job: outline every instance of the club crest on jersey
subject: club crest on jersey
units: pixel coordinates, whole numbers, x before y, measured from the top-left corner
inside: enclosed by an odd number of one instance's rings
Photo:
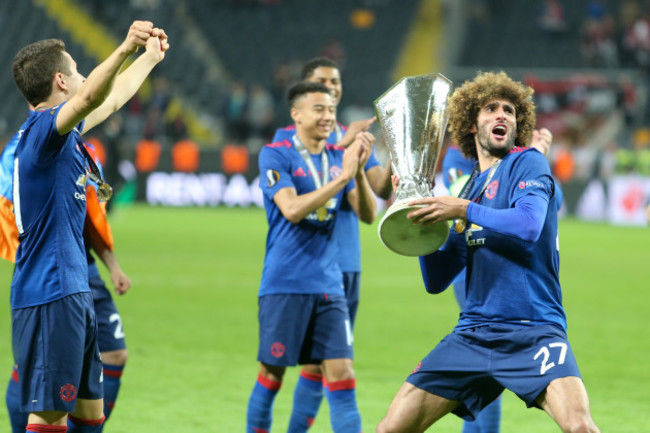
[[[330,169],[330,174],[333,179],[338,177],[341,175],[342,171],[342,170],[340,167],[336,166],[332,166]]]
[[[271,353],[274,357],[278,358],[282,357],[285,353],[286,349],[284,345],[280,342],[276,342],[271,345],[270,351],[271,349]]]
[[[74,400],[76,398],[77,394],[77,388],[72,384],[66,384],[62,386],[61,387],[59,392],[60,396],[60,397],[63,401],[70,402]]]
[[[278,171],[270,169],[268,169],[266,173],[267,180],[268,184],[269,187],[273,187],[280,179],[280,175]]]
[[[493,199],[495,196],[497,192],[499,185],[499,181],[497,180],[493,180],[487,187],[485,191],[485,197],[488,199]]]

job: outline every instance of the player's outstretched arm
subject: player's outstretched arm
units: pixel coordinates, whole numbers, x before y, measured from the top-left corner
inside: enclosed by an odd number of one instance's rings
[[[137,51],[140,46],[145,46],[153,30],[153,23],[146,21],[135,21],[131,26],[125,40],[109,57],[92,71],[76,93],[61,109],[57,117],[56,126],[60,135],[68,133],[91,112],[102,104],[110,93],[115,79],[126,59]]]
[[[152,36],[147,42],[145,52],[141,55],[125,70],[116,77],[113,89],[102,105],[90,113],[86,119],[84,132],[103,122],[106,118],[118,110],[133,97],[155,66],[164,59],[166,52],[169,48],[168,38],[163,29],[154,28],[152,31]]]

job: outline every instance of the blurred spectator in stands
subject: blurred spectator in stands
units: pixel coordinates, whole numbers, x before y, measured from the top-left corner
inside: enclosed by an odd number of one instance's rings
[[[165,113],[168,107],[171,100],[171,96],[168,79],[164,76],[157,76],[154,80],[154,87],[152,97],[151,95],[150,107],[163,113]]]
[[[597,172],[596,161],[598,153],[598,149],[591,145],[586,136],[586,132],[580,131],[578,134],[578,139],[574,146],[573,153],[575,164],[575,179],[583,181],[587,181],[597,176]]]
[[[644,114],[644,108],[640,103],[640,99],[637,94],[637,89],[629,75],[623,74],[619,77],[618,82],[616,107],[622,113],[623,123],[619,136],[619,140],[622,145],[627,146],[632,142],[632,133],[635,127],[641,124]]]
[[[631,41],[627,40],[633,31],[634,24],[639,16],[640,12],[639,5],[637,0],[624,0],[619,8],[619,17],[618,22],[620,30],[619,39],[619,44],[620,48],[619,52],[619,56],[621,67],[632,67],[636,66],[636,62],[634,49],[629,45]]]
[[[276,66],[274,71],[273,80],[271,86],[271,92],[274,102],[274,106],[276,107],[276,111],[281,112],[288,110],[284,110],[286,102],[286,92],[293,82],[299,80],[299,78],[292,77],[291,73],[291,69],[288,63],[283,62]],[[290,123],[290,116],[286,115],[289,119],[289,121],[280,124]]]
[[[599,177],[605,180],[610,178],[615,173],[616,167],[616,150],[618,146],[616,142],[610,142],[601,152],[599,156]]]
[[[641,12],[639,11],[631,23],[630,22],[625,30],[622,44],[623,50],[628,54],[624,57],[633,59],[634,64],[631,66],[639,66],[645,68],[650,68],[650,15],[647,11]]]
[[[127,136],[137,140],[142,136],[144,124],[144,109],[140,95],[136,93],[125,106],[126,111],[124,119],[124,125]]]
[[[142,135],[149,140],[153,140],[160,137],[164,125],[164,121],[163,114],[157,110],[151,109],[146,110],[146,116]]]
[[[153,88],[153,92],[147,108],[144,130],[144,136],[148,139],[155,139],[165,135],[165,114],[171,100],[171,95],[167,78],[163,76],[159,76],[154,79]]]
[[[558,140],[554,142],[549,155],[552,165],[552,171],[554,175],[561,184],[565,184],[573,179],[575,168],[575,160],[571,151],[564,137],[558,137]]]
[[[246,119],[246,112],[248,104],[248,97],[246,88],[243,82],[236,80],[232,80],[229,91],[222,106],[222,117],[226,120],[227,133],[229,138],[236,141],[244,140],[248,136],[249,128]]]
[[[612,14],[607,11],[602,3],[598,1],[591,1],[588,6],[586,16],[583,21],[581,29],[581,51],[584,64],[590,67],[598,66],[605,67],[617,67],[619,62],[618,59],[618,50],[616,42],[616,22]]]
[[[172,118],[173,119],[165,124],[165,128],[166,136],[174,143],[187,138],[188,134],[187,125],[183,114],[184,113],[180,112]]]
[[[563,33],[566,29],[566,25],[563,5],[557,0],[544,0],[538,5],[537,18],[537,24],[540,29],[545,32],[551,34]]]
[[[103,123],[102,127],[98,132],[98,136],[105,148],[106,152],[106,160],[104,164],[104,172],[106,178],[113,188],[115,194],[117,194],[126,180],[119,174],[118,166],[121,160],[125,158],[123,148],[125,145],[125,135],[124,118],[120,110],[111,116]],[[109,200],[107,210],[111,205]]]
[[[250,88],[250,92],[248,104],[247,117],[250,128],[250,135],[256,138],[271,139],[275,129],[273,124],[274,116],[274,109],[273,100],[269,92],[260,83],[253,83]]]

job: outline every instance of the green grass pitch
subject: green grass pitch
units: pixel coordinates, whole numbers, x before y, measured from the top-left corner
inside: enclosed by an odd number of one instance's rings
[[[194,432],[244,432],[247,401],[257,374],[257,291],[262,267],[266,229],[264,211],[257,209],[200,208],[186,209],[135,206],[119,209],[110,216],[116,242],[116,252],[126,273],[134,280],[130,293],[116,300],[124,321],[130,356],[116,408],[104,431],[125,433]],[[633,433],[650,431],[647,411],[650,406],[650,339],[645,328],[650,312],[648,275],[650,228],[615,227],[564,219],[560,225],[561,277],[571,339],[590,396],[593,416],[603,432]],[[385,248],[376,237],[377,224],[362,227],[363,264],[361,301],[355,333],[355,364],[358,400],[365,432],[372,432],[408,373],[455,324],[458,312],[451,289],[437,296],[427,295],[422,286],[417,259],[398,256]],[[502,432],[559,432],[559,427],[541,410],[529,409],[507,390],[503,398]],[[9,379],[11,364],[9,289],[12,265],[3,261],[0,265],[0,279],[5,281],[5,307],[0,310],[0,369]],[[275,404],[273,432],[286,431],[297,369],[289,369]],[[450,414],[431,431],[460,433],[462,421]],[[312,429],[314,433],[330,431],[326,401]],[[0,409],[0,432],[9,431],[6,411]]]

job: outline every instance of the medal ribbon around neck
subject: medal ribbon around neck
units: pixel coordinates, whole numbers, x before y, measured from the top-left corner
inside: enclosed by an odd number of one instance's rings
[[[300,154],[306,164],[315,184],[317,190],[330,181],[329,180],[329,160],[324,147],[321,152],[322,180],[318,175],[318,171],[316,168],[310,153],[296,135],[293,135],[293,141],[294,145]]]
[[[329,181],[329,160],[324,146],[321,152],[321,171],[322,179],[318,177],[318,173],[310,153],[295,134],[293,137],[293,142],[295,147],[298,151],[308,168],[317,189],[319,189]],[[325,205],[316,210],[316,213],[318,221],[323,222],[327,217],[327,209]]]
[[[90,179],[98,185],[97,197],[98,197],[100,201],[107,201],[111,198],[113,191],[111,186],[103,180],[101,173],[97,165],[92,157],[86,148],[83,142],[79,142],[79,146],[90,168],[90,170],[87,169],[87,174]]]
[[[467,198],[480,172],[479,162],[477,162],[473,169],[469,179],[462,189],[458,196],[459,198],[463,199]],[[481,198],[490,182],[494,176],[495,173],[502,160],[498,159],[490,168],[486,179],[477,197],[477,200]],[[466,229],[466,219],[456,219],[454,222],[454,230],[460,234]]]

